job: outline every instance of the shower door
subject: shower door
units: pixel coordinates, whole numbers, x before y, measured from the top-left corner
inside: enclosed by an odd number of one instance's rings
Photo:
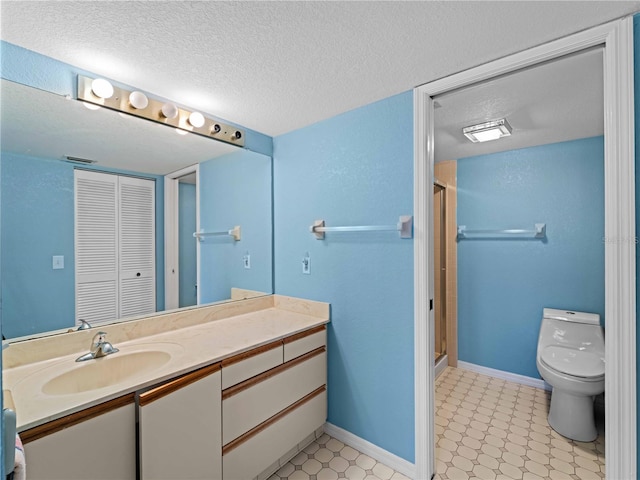
[[[446,206],[445,197],[446,187],[439,183],[434,183],[433,194],[433,206],[434,210],[433,214],[434,224],[434,302],[435,360],[436,362],[446,354],[447,341],[446,336],[446,243],[445,210]]]

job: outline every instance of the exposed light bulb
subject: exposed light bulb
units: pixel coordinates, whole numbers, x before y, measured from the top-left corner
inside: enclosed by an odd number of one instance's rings
[[[97,110],[101,108],[100,106],[92,103],[86,102],[82,102],[83,106],[90,110]]]
[[[162,106],[161,111],[164,116],[169,119],[173,119],[177,117],[179,112],[177,107],[175,104],[171,103],[166,103]]]
[[[100,98],[108,99],[112,97],[114,93],[114,89],[110,82],[101,78],[92,80],[91,89],[94,94],[95,95]]]
[[[129,102],[132,107],[136,109],[143,109],[147,107],[149,102],[147,96],[143,93],[139,91],[133,91],[129,96]]]
[[[192,112],[189,116],[189,122],[193,127],[198,128],[202,127],[203,126],[205,122],[205,118],[204,117],[201,113],[197,112]]]

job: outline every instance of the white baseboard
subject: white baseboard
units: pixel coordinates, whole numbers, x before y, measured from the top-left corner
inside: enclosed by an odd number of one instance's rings
[[[544,380],[490,368],[458,360],[458,368],[464,369],[496,378],[505,380],[524,385],[551,391],[552,389],[551,385],[547,384]]]
[[[339,427],[327,422],[324,426],[324,430],[328,435],[365,454],[389,467],[398,472],[410,478],[414,478],[416,469],[414,464],[371,443]]]
[[[438,361],[435,365],[434,370],[435,368],[435,379],[437,379],[444,371],[448,365],[448,355],[443,355]]]

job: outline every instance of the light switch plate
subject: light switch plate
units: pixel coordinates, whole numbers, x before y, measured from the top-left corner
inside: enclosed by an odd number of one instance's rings
[[[55,269],[64,269],[64,256],[60,255],[54,255],[52,258],[52,268]]]
[[[309,275],[310,273],[310,258],[309,253],[306,253],[302,261],[302,273],[305,274]]]

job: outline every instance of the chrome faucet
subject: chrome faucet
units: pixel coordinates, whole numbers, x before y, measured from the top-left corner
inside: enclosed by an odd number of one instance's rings
[[[77,331],[89,329],[92,327],[88,322],[82,319],[80,319],[81,324],[77,329]]]
[[[113,347],[106,339],[107,332],[102,331],[95,334],[92,340],[91,347],[89,352],[77,358],[76,362],[86,361],[87,360],[99,358],[119,351],[119,349]]]

